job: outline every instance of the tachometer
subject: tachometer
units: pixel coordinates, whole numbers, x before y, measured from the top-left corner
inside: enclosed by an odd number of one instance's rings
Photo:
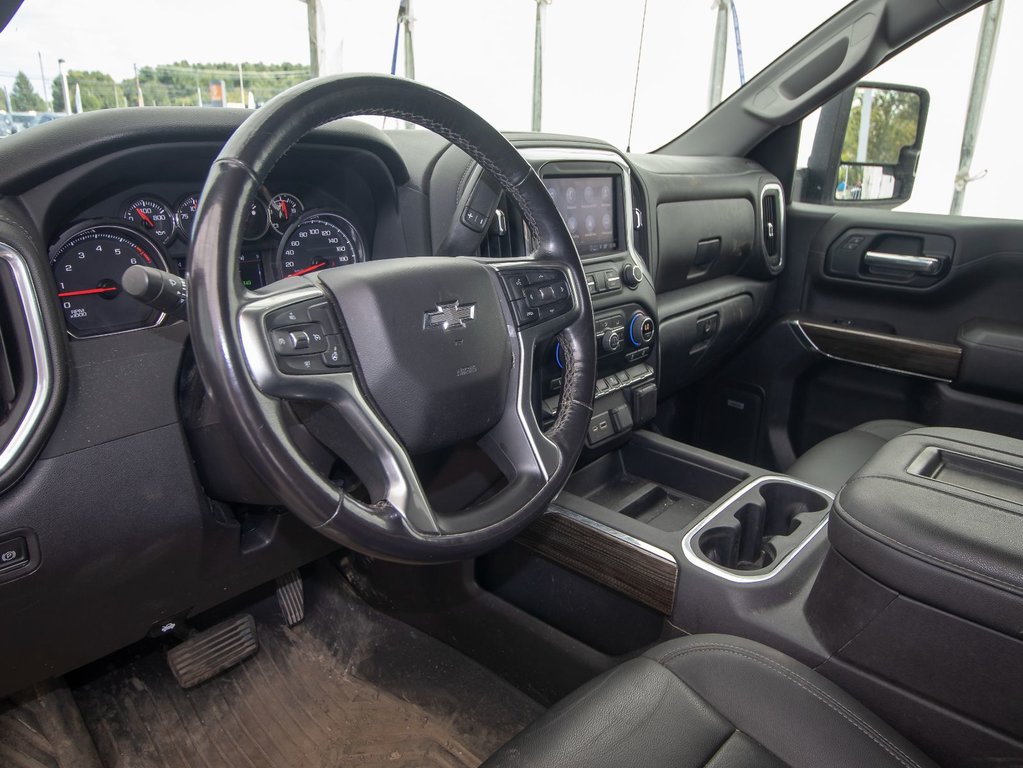
[[[336,213],[310,213],[286,232],[279,247],[274,267],[277,278],[308,274],[323,269],[348,265],[365,259],[365,251],[358,230],[345,218]]]
[[[153,326],[162,321],[163,314],[139,302],[121,290],[120,278],[128,267],[137,264],[166,270],[167,266],[158,246],[149,239],[128,227],[115,224],[86,225],[72,230],[60,240],[51,252],[51,264],[57,284],[58,294],[70,334],[81,338],[120,332]]]
[[[174,217],[169,205],[152,196],[142,196],[131,201],[125,206],[123,218],[137,226],[161,245],[167,245],[174,236]]]

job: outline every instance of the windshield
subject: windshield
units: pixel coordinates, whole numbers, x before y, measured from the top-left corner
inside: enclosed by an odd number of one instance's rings
[[[539,130],[600,138],[622,148],[648,152],[682,133],[716,104],[845,4],[845,0],[625,0],[615,4],[582,0],[314,0],[248,0],[242,3],[199,0],[70,3],[62,0],[26,0],[0,38],[0,83],[9,120],[0,120],[0,136],[75,112],[116,107],[184,105],[258,107],[273,95],[317,73],[390,72],[408,74],[461,100],[501,130]],[[539,109],[534,109],[534,63],[539,48],[541,62]]]

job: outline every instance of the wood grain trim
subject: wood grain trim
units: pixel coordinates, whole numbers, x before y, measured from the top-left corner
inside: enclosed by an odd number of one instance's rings
[[[963,350],[958,346],[841,326],[797,319],[793,325],[813,349],[829,358],[905,374],[951,382],[957,377]]]
[[[571,512],[551,509],[517,537],[516,541],[544,557],[667,615],[673,611],[679,567],[676,561],[668,553],[638,542],[625,534]]]

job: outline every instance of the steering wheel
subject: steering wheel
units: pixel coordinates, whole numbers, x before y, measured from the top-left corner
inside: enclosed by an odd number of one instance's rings
[[[513,537],[539,515],[567,481],[580,452],[592,410],[596,356],[591,306],[578,253],[563,221],[536,172],[499,132],[462,104],[429,87],[389,76],[347,75],[310,80],[274,98],[239,126],[212,166],[198,207],[191,249],[188,309],[193,347],[202,378],[239,445],[243,457],[289,510],[327,537],[365,554],[409,562],[448,561],[476,556]],[[310,130],[341,117],[364,114],[391,117],[419,124],[452,141],[491,174],[523,213],[532,252],[516,260],[430,257],[385,259],[320,271],[250,291],[240,284],[239,260],[246,209],[276,162]],[[495,493],[463,510],[440,512],[430,504],[411,457],[448,448],[472,439],[502,472],[505,482]],[[317,438],[360,477],[370,500],[362,501],[317,468],[297,444],[288,401],[303,401],[320,415]],[[538,424],[533,393],[537,352],[556,336],[560,343],[563,372],[560,407],[554,424],[545,433]]]

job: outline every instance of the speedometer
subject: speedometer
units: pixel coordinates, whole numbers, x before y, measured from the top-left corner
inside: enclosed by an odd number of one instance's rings
[[[365,259],[365,252],[358,230],[345,218],[337,214],[325,212],[309,214],[290,228],[283,237],[273,266],[277,279],[308,274],[325,269],[352,264]]]
[[[166,263],[156,244],[131,228],[113,224],[99,224],[76,228],[63,237],[52,251],[51,262],[60,301],[69,331],[73,336],[82,338],[144,328],[159,324],[164,314],[127,295],[121,290],[121,277],[129,267],[136,264],[166,270]]]

